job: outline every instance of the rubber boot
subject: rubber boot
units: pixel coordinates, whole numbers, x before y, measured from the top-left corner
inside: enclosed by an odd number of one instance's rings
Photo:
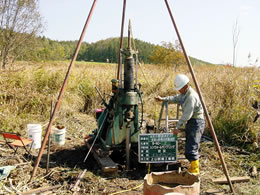
[[[188,168],[188,172],[193,173],[191,174],[198,175],[199,173],[199,160],[195,160],[190,162],[191,165],[189,169]]]

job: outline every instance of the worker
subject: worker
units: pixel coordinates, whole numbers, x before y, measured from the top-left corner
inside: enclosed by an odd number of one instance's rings
[[[183,112],[181,118],[178,120],[176,128],[173,131],[174,134],[178,134],[181,128],[185,127],[186,136],[185,151],[185,156],[190,162],[190,167],[188,171],[193,174],[199,174],[199,151],[201,138],[204,131],[205,126],[205,122],[204,118],[202,105],[200,101],[199,97],[197,93],[189,84],[189,79],[186,75],[182,74],[178,74],[174,80],[174,89],[180,92],[180,94],[173,96],[161,97],[159,96],[155,97],[155,100],[160,101],[165,101],[171,103],[180,104],[182,108]]]

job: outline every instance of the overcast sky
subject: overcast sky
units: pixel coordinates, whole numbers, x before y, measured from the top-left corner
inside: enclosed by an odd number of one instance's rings
[[[237,65],[244,66],[255,62],[258,57],[260,62],[260,27],[259,23],[260,15],[260,0],[168,0],[188,55],[199,59],[218,64],[223,64],[232,63],[233,44],[232,39],[234,26],[237,19],[239,33],[238,40]],[[164,0],[128,0],[126,8],[126,25],[131,18],[134,37],[144,41],[160,45],[162,41],[169,42],[174,42],[177,38],[176,34],[170,19]],[[78,40],[91,7],[93,0],[40,0],[40,11],[44,19],[46,26],[43,35],[54,40]],[[97,5],[87,30],[84,41],[89,42],[93,42],[111,37],[119,37],[120,34],[123,0],[97,0]],[[127,26],[125,26],[124,36],[127,34]],[[251,62],[247,59],[250,52]],[[259,66],[259,62],[255,63]]]

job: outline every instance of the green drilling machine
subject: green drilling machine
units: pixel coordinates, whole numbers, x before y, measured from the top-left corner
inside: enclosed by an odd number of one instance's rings
[[[128,45],[126,49],[121,49],[120,54],[120,60],[123,56],[124,66],[119,66],[119,79],[112,79],[112,94],[108,103],[106,102],[97,88],[96,89],[102,99],[105,108],[96,110],[96,115],[98,127],[92,135],[87,136],[85,140],[89,148],[100,165],[103,171],[106,172],[117,170],[117,166],[110,157],[113,152],[118,150],[123,151],[122,155],[118,155],[118,158],[122,158],[125,159],[126,167],[129,171],[130,167],[130,160],[136,159],[131,155],[134,153],[133,149],[138,143],[138,137],[142,123],[143,110],[139,111],[139,107],[142,107],[142,94],[140,91],[141,85],[137,81],[137,70],[138,56],[136,51],[131,48],[131,24],[129,21],[128,34]]]

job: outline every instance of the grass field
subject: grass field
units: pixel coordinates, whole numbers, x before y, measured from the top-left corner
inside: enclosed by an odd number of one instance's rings
[[[259,100],[260,94],[259,85],[259,69],[253,68],[234,68],[222,66],[195,66],[194,70],[203,96],[217,133],[222,140],[230,143],[237,144],[246,143],[250,149],[250,143],[256,142],[259,145],[259,123],[252,124],[256,112],[251,105],[254,100]],[[0,76],[0,125],[3,130],[8,130],[17,132],[25,129],[27,123],[47,123],[49,119],[51,101],[55,102],[63,82],[69,63],[70,62],[48,62],[35,64],[33,63],[20,62],[12,70],[2,72]],[[101,106],[101,99],[93,87],[98,87],[102,94],[107,94],[104,96],[107,100],[111,91],[111,80],[116,77],[117,64],[77,62],[73,68],[69,79],[58,115],[55,121],[63,123],[75,114],[94,114],[94,109]],[[145,119],[151,121],[157,120],[160,109],[160,105],[155,103],[154,98],[157,95],[165,96],[177,94],[173,89],[173,79],[177,73],[182,73],[186,74],[191,78],[189,71],[186,67],[182,67],[174,71],[174,69],[152,65],[143,65],[141,69],[139,68],[138,80],[142,85],[141,89],[143,93]]]
[[[248,175],[251,167],[256,166],[260,171],[260,152],[259,148],[260,136],[260,129],[259,120],[253,124],[253,120],[256,114],[256,110],[252,108],[252,103],[260,98],[260,89],[259,85],[260,75],[259,68],[236,68],[221,66],[195,66],[194,70],[219,140],[224,149],[224,155],[232,176]],[[45,62],[39,63],[19,62],[9,70],[2,71],[0,75],[0,125],[2,131],[14,131],[26,136],[26,125],[30,123],[41,123],[45,128],[49,120],[51,103],[56,101],[68,67],[69,62]],[[66,126],[67,130],[66,136],[71,140],[71,144],[82,144],[84,136],[96,128],[96,122],[94,116],[94,110],[101,107],[101,99],[93,87],[97,86],[107,101],[111,90],[111,80],[116,77],[117,64],[77,62],[73,68],[58,112],[54,123]],[[161,106],[153,100],[156,95],[166,96],[177,94],[173,89],[173,78],[179,73],[187,74],[191,78],[187,67],[181,67],[175,71],[171,68],[152,65],[142,65],[138,72],[138,79],[142,86],[144,109],[144,119],[152,126],[158,119]],[[202,157],[201,163],[203,175],[201,187],[202,191],[215,186],[211,181],[212,176],[217,177],[222,174],[220,162],[214,148],[213,143],[202,143]],[[65,164],[56,168],[52,176],[52,180],[43,181],[49,183],[61,183],[64,187],[65,191],[70,189],[66,178],[76,177],[76,171]],[[241,185],[235,185],[236,190],[243,194],[255,194],[260,193],[258,176],[249,183]],[[95,175],[85,177],[93,179],[100,184],[90,186],[89,182],[81,184],[94,193],[107,185],[107,180],[102,179],[98,171]],[[233,150],[231,146],[247,151],[250,155],[243,156]],[[119,179],[114,178],[115,187],[108,192],[118,191],[116,184]],[[229,186],[216,186],[227,191]],[[55,180],[55,174],[60,175],[59,179]],[[140,180],[131,185],[135,187]],[[175,110],[171,110],[171,115],[175,114]],[[26,175],[24,182],[30,178]],[[122,181],[123,186],[128,182]],[[9,186],[8,181],[5,185]]]

